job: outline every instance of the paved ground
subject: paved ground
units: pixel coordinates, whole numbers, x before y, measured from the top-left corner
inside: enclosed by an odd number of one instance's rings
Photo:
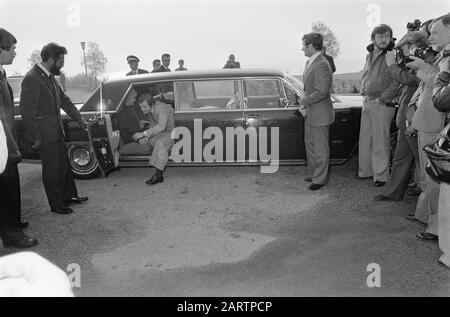
[[[334,295],[367,296],[450,296],[450,273],[436,265],[439,252],[437,244],[421,242],[414,237],[424,227],[407,221],[403,216],[415,206],[415,199],[409,197],[403,202],[374,202],[371,198],[381,190],[373,187],[370,180],[360,181],[352,178],[357,162],[353,161],[343,166],[333,167],[330,185],[315,193],[309,192],[304,181],[306,167],[282,167],[277,174],[260,174],[257,167],[168,168],[165,182],[155,187],[148,187],[144,183],[153,170],[142,168],[126,168],[111,174],[109,178],[77,182],[80,194],[89,196],[89,203],[77,208],[73,215],[58,215],[49,213],[40,177],[40,165],[21,164],[21,178],[23,189],[24,218],[32,223],[28,234],[38,237],[40,244],[35,250],[64,269],[71,263],[79,263],[82,272],[81,287],[74,290],[77,296],[138,296],[330,296]],[[381,266],[381,288],[367,288],[367,267],[372,262]],[[0,249],[0,255],[16,251]]]

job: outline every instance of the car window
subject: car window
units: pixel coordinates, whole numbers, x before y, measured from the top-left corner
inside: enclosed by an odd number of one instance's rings
[[[181,111],[212,111],[217,110],[221,111],[226,110],[231,110],[242,109],[241,95],[242,97],[240,82],[237,80],[207,80],[202,81],[191,81],[175,82],[174,85],[176,110]]]
[[[253,79],[249,80],[245,80],[244,85],[245,95],[248,108],[279,108],[279,99],[284,98],[284,94],[280,88],[280,82],[276,79]]]
[[[285,84],[284,86],[285,90],[286,97],[288,101],[289,101],[291,106],[296,105],[298,105],[299,101],[296,94],[289,86]]]

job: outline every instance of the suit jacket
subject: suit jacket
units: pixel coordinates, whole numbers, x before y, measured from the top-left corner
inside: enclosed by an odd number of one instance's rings
[[[163,65],[161,65],[160,68],[155,71],[156,72],[169,72],[171,71],[170,68],[165,68],[165,66]]]
[[[140,120],[136,110],[133,106],[129,106],[125,105],[117,114],[118,126],[123,143],[126,144],[133,143],[134,141],[132,137],[136,132],[142,132],[142,129],[140,125]]]
[[[147,131],[147,136],[151,138],[152,137],[157,135],[163,132],[171,133],[174,128],[175,124],[174,115],[174,110],[170,104],[161,103],[157,101],[153,106],[151,114],[156,124],[152,125]]]
[[[240,68],[240,63],[236,61],[235,62],[227,61],[228,62],[224,65],[223,69],[238,68]]]
[[[46,75],[42,69],[36,65],[26,74],[23,80],[20,101],[20,111],[22,116],[22,120],[28,136],[33,143],[37,140],[43,143],[55,143],[64,141],[64,131],[60,111],[61,107],[73,120],[80,122],[82,118],[80,113],[70,99],[56,82]]]
[[[332,101],[330,95],[330,91],[332,88],[332,70],[327,60],[320,53],[308,67],[303,77],[304,83],[304,96],[301,101],[301,104],[305,106],[307,111],[306,120],[306,124],[313,126],[324,126],[331,125],[334,121],[334,111]]]
[[[14,115],[14,108],[13,93],[11,88],[7,80],[4,76],[2,72],[0,72],[0,119],[3,125],[6,138],[9,156],[16,155],[18,151],[18,147],[15,140]]]
[[[137,70],[137,74],[141,74],[150,73],[146,70],[142,69],[138,68]],[[127,73],[126,76],[131,76],[136,74],[133,74],[133,71],[131,71]]]

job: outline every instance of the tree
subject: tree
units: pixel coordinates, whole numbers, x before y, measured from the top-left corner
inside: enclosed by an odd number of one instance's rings
[[[319,21],[312,24],[312,32],[314,32],[322,34],[324,39],[323,44],[327,49],[327,55],[329,55],[335,58],[340,54],[340,45],[338,40],[334,33],[331,30],[331,29],[322,22],[320,21]]]
[[[29,61],[30,67],[33,67],[36,63],[41,62],[41,58],[40,51],[36,49],[37,50],[33,50],[31,56],[27,59],[28,63]]]
[[[105,66],[108,60],[100,49],[98,44],[94,42],[88,42],[86,50],[86,66],[88,70],[89,75],[95,78],[100,75],[105,71]],[[84,58],[82,55],[81,60],[81,65],[84,65]]]

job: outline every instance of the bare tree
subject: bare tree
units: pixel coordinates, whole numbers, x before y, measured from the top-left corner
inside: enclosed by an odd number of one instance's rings
[[[36,49],[35,51],[34,49],[31,55],[27,60],[29,62],[31,69],[36,63],[41,62],[41,58],[40,51]]]
[[[330,28],[320,21],[319,21],[312,24],[312,31],[315,32],[319,33],[323,35],[324,41],[323,43],[325,47],[326,45],[327,51],[327,55],[329,55],[335,58],[340,54],[340,44],[337,38]]]
[[[105,66],[108,61],[104,54],[100,49],[98,43],[92,42],[88,42],[86,50],[86,66],[88,70],[89,75],[95,78],[100,75],[105,71]],[[84,59],[81,55],[81,64],[84,65]]]

